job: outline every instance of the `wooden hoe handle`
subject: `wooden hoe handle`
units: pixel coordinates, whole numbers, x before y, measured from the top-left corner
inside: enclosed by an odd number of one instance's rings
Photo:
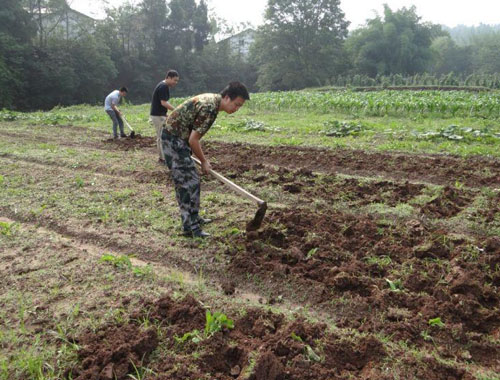
[[[257,197],[223,176],[219,173],[211,169],[210,174],[219,180],[227,185],[235,191],[239,193],[249,199],[255,202],[260,206],[264,204],[266,204],[266,202]],[[196,164],[201,167],[201,163],[196,157],[192,156],[191,157]]]

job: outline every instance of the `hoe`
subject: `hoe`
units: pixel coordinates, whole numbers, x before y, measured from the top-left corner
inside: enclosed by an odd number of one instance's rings
[[[135,138],[135,132],[132,128],[128,122],[125,118],[123,114],[122,113],[121,118],[122,118],[124,122],[130,130],[131,131],[130,136],[131,139]]]
[[[258,209],[253,219],[247,223],[246,228],[247,231],[255,231],[259,229],[261,225],[267,209],[267,203],[247,191],[234,183],[217,172],[213,170],[210,170],[210,174],[222,182],[227,185],[232,189],[245,197],[253,201],[258,204]],[[201,162],[197,158],[192,156],[192,158],[197,165],[201,167]]]

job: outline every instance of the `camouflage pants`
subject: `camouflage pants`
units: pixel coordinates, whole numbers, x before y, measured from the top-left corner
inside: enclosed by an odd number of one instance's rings
[[[199,207],[200,209],[200,177],[191,158],[191,150],[187,142],[180,138],[172,135],[164,129],[161,136],[163,152],[166,164],[170,170],[175,186],[176,197],[180,210],[182,223],[184,231],[191,231],[200,228]]]

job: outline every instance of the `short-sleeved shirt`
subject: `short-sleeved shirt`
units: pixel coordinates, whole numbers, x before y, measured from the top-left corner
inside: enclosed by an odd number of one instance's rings
[[[119,104],[121,97],[119,90],[114,90],[116,91],[112,91],[110,94],[109,93],[105,99],[104,105],[104,109],[107,111],[113,110],[114,109],[110,106],[113,104],[116,106],[118,104]]]
[[[221,95],[209,93],[199,95],[189,99],[174,109],[168,117],[164,128],[171,134],[188,141],[192,130],[195,130],[203,136],[210,128],[216,119],[221,102]]]
[[[160,81],[162,82],[158,83],[153,92],[151,106],[150,111],[150,115],[155,116],[166,116],[167,112],[167,108],[166,108],[161,104],[161,100],[168,101],[170,98],[169,88],[165,81]]]

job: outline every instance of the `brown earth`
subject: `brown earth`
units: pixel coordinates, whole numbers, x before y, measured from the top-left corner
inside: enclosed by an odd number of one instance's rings
[[[191,341],[180,343],[174,338],[196,329],[204,332],[205,309],[199,301],[190,296],[178,301],[167,295],[157,300],[144,299],[142,305],[127,323],[102,328],[73,339],[80,347],[78,365],[70,370],[75,379],[126,379],[138,365],[148,364],[152,352],[161,347],[162,355],[149,366],[157,375],[155,379],[198,379],[211,372],[217,379],[392,379],[391,372],[384,367],[387,353],[381,338],[420,349],[439,352],[440,359],[455,359],[461,366],[450,366],[430,355],[417,362],[402,349],[400,354],[409,378],[450,379],[473,379],[466,368],[470,363],[500,372],[500,347],[491,342],[500,338],[500,239],[462,226],[456,231],[451,219],[465,216],[493,224],[499,221],[499,194],[489,197],[484,208],[471,208],[484,187],[498,187],[500,183],[500,161],[487,158],[465,158],[443,155],[425,155],[288,147],[276,147],[208,142],[205,149],[215,169],[244,186],[275,188],[286,199],[278,206],[270,207],[261,230],[228,237],[215,237],[214,241],[228,247],[224,253],[227,262],[215,270],[225,294],[232,297],[238,287],[247,285],[249,275],[264,279],[270,295],[269,304],[279,303],[282,294],[325,313],[336,328],[354,331],[349,337],[332,332],[326,324],[309,322],[299,318],[291,321],[281,314],[252,308],[232,317],[236,328],[219,332],[197,344]],[[121,150],[155,150],[155,139],[138,135],[135,139],[102,140],[98,149]],[[373,203],[395,208],[402,204],[411,205],[413,212],[403,217],[392,214],[382,215],[365,211]],[[172,184],[163,169],[152,172],[137,171],[131,174],[134,181]],[[156,256],[154,248],[143,250],[138,235],[136,250],[147,258]],[[147,320],[158,328],[145,328],[137,322]],[[338,173],[366,177],[370,179],[338,177]],[[48,220],[55,229],[64,229],[58,221]],[[429,192],[429,185],[443,185],[442,189]],[[213,179],[206,179],[204,185],[215,187]],[[340,209],[332,206],[340,203],[348,207]],[[322,201],[318,207],[312,201]]]
[[[204,310],[194,298],[188,296],[182,300],[175,301],[167,295],[157,300],[145,302],[142,309],[133,316],[137,320],[147,319],[160,329],[164,343],[160,360],[149,366],[157,380],[177,380],[205,378],[205,374],[209,373],[218,380],[244,379],[263,380],[308,379],[312,380],[356,378],[365,379],[389,379],[393,378],[384,368],[383,361],[387,354],[382,342],[373,335],[368,334],[360,338],[351,338],[328,332],[326,323],[311,323],[299,318],[289,322],[283,315],[252,308],[247,310],[244,316],[235,319],[233,329],[225,328],[211,336],[203,338],[199,343],[188,340],[181,342],[177,339],[194,330],[204,331]],[[120,326],[113,326],[93,334],[86,334],[76,341],[83,346],[78,353],[81,365],[72,369],[73,375],[78,375],[77,379],[112,379],[123,380],[127,379],[125,367],[129,366],[129,371],[140,364],[136,353],[144,352],[143,363],[147,361],[148,355],[159,343],[153,328],[145,330],[139,326],[127,324]],[[407,358],[405,363],[408,373],[418,372],[419,377],[464,379],[473,378],[467,371],[451,367],[437,361],[431,355],[423,365]]]

